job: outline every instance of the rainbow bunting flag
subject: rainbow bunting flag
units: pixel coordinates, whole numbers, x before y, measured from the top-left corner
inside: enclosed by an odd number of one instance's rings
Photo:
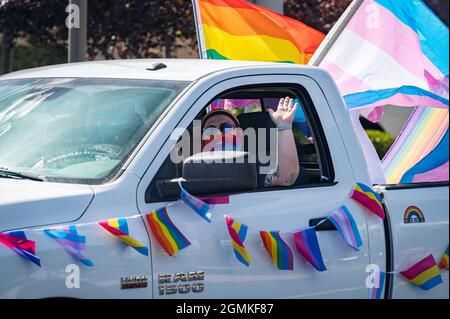
[[[325,36],[320,32],[300,22],[246,1],[238,0],[193,0],[196,16],[197,31],[201,48],[202,58],[215,59],[244,60],[293,63],[306,64]]]
[[[417,263],[406,270],[401,272],[402,275],[409,280],[412,284],[421,288],[424,290],[428,290],[442,283],[442,278],[438,267],[432,253],[426,257]]]
[[[386,272],[378,271],[376,272],[374,285],[373,287],[368,289],[368,299],[381,299],[381,295],[383,290],[385,279]]]
[[[316,231],[314,227],[312,227],[297,232],[293,234],[296,245],[298,251],[315,269],[319,271],[323,271],[327,270],[323,260],[318,242]]]
[[[440,261],[439,266],[440,268],[449,270],[449,248],[448,246],[445,252]]]
[[[151,213],[146,215],[146,219],[149,226],[155,238],[160,245],[166,252],[170,256],[172,256],[182,249],[185,248],[191,244],[173,223],[169,217],[166,208],[161,208],[156,210]]]
[[[85,248],[86,238],[85,236],[80,236],[77,232],[76,226],[71,225],[71,226],[65,228],[61,228],[45,229],[44,232],[47,235],[52,238],[60,245],[73,257],[81,262],[87,266],[93,266],[93,262],[85,256],[84,252]]]
[[[13,232],[0,233],[0,242],[27,260],[30,261],[40,267],[41,267],[40,259],[35,253],[35,241],[29,240],[27,239],[24,231],[11,231]]]
[[[374,213],[384,220],[385,214],[382,204],[381,205],[382,200],[380,196],[376,193],[368,186],[362,183],[357,183],[350,197]]]
[[[359,250],[359,247],[362,246],[362,241],[358,229],[354,220],[351,214],[345,205],[340,207],[340,208],[334,211],[330,214],[328,218],[334,225],[338,231],[341,236],[349,246],[355,250]]]
[[[269,255],[272,259],[273,263],[281,270],[293,270],[293,255],[291,250],[287,244],[281,237],[279,232],[275,231],[260,231],[260,235],[262,239],[265,248]]]
[[[179,186],[181,190],[180,196],[183,202],[187,204],[190,207],[202,218],[206,221],[210,223],[211,223],[211,219],[212,215],[209,211],[210,209],[209,204],[208,204],[200,199],[192,195],[186,190],[182,187],[181,183],[180,181]]]
[[[236,258],[243,264],[248,267],[251,263],[251,259],[244,245],[244,243],[247,233],[247,226],[238,222],[230,216],[226,216],[226,222],[229,233]]]
[[[130,236],[129,235],[128,225],[126,218],[114,218],[99,222],[99,225],[103,227],[107,231],[119,239],[128,246],[132,247],[140,253],[148,257],[148,248],[144,244]]]

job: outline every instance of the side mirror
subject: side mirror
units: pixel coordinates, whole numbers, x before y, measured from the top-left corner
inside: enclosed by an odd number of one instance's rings
[[[247,191],[256,189],[257,185],[256,159],[251,153],[238,151],[220,151],[216,152],[204,152],[196,154],[186,159],[183,164],[182,176],[185,180],[182,185],[193,195],[201,195],[224,194],[232,192]]]

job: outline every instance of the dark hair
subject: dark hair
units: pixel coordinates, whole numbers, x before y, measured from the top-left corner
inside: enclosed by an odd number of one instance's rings
[[[231,119],[238,128],[240,125],[240,124],[237,118],[231,113],[225,110],[219,109],[217,110],[215,110],[208,113],[202,118],[201,122],[201,126],[202,130],[204,127],[204,123],[210,118],[216,115],[224,115]]]

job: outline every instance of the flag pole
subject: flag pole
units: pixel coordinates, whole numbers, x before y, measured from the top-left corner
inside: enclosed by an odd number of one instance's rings
[[[206,51],[206,47],[204,41],[204,35],[202,25],[201,16],[198,4],[198,0],[192,0],[193,11],[197,37],[198,46],[199,58],[202,59],[207,59]]]
[[[326,55],[335,42],[336,42],[340,35],[363,2],[365,0],[354,0],[347,8],[344,12],[319,46],[313,55],[308,63],[308,65],[318,66]]]

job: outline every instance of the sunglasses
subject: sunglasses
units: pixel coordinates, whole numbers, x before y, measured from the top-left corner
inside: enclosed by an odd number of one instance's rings
[[[231,130],[236,128],[236,126],[232,124],[228,123],[223,123],[218,126],[220,127],[210,126],[209,126],[203,129],[203,134],[208,136],[215,135],[217,132],[218,129],[221,133],[226,133]]]

